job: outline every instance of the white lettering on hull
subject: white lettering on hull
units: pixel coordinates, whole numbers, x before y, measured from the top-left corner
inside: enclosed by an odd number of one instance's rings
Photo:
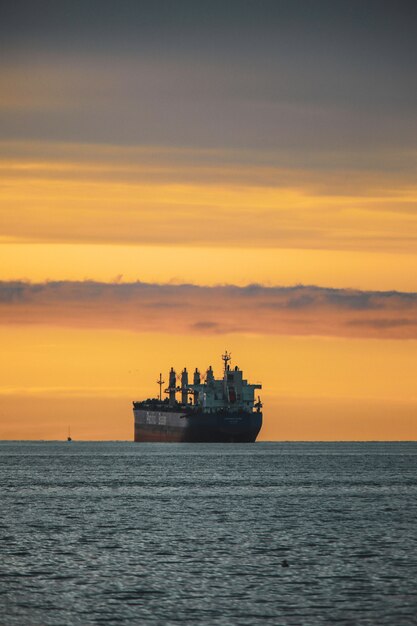
[[[147,412],[146,415],[146,423],[151,425],[155,425],[159,424],[160,425],[165,426],[167,422],[167,419],[165,415],[160,413],[161,412]]]

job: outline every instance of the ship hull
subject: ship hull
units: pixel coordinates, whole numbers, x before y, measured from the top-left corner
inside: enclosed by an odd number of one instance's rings
[[[178,442],[237,443],[250,443],[255,441],[262,425],[262,412],[250,413],[243,412],[235,413],[225,411],[207,414],[202,412],[190,414],[173,411],[164,411],[140,409],[134,409],[135,425],[134,438],[135,442]]]

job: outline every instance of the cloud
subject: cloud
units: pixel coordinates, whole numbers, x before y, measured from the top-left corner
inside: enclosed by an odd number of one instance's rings
[[[38,324],[54,326],[127,329],[136,332],[199,333],[233,333],[395,338],[400,339],[417,338],[417,293],[389,291],[363,291],[299,285],[291,287],[267,287],[260,285],[241,287],[230,285],[208,287],[186,284],[179,285],[144,283],[114,283],[58,281],[35,284],[21,281],[0,282],[0,323],[4,325],[25,325]]]
[[[351,2],[263,0],[262,5],[249,0],[198,3],[190,1],[126,1],[116,8],[115,2],[91,0],[87,3],[42,1],[42,10],[34,3],[16,0],[1,3],[0,32],[2,43],[2,69],[3,136],[103,142],[249,148],[312,148],[319,152],[325,147],[341,153],[352,147],[413,145],[415,97],[414,76],[415,28],[415,8],[411,2]]]
[[[15,241],[105,243],[157,245],[270,247],[291,248],[415,252],[417,235],[415,175],[411,174],[412,156],[407,159],[392,155],[367,164],[363,154],[360,167],[355,164],[357,152],[338,160],[331,152],[316,157],[289,155],[254,152],[243,154],[233,150],[175,149],[152,147],[142,148],[100,145],[0,142],[0,150],[10,157],[0,159],[0,173],[3,183],[0,192],[0,220],[3,236]],[[393,171],[385,173],[390,163]]]
[[[308,67],[297,58],[291,58],[292,68],[276,58],[272,64],[251,55],[247,64],[230,57],[228,62],[175,55],[158,58],[151,55],[131,56],[64,55],[58,50],[53,57],[30,55],[24,61],[20,58],[0,67],[3,78],[3,92],[0,103],[3,121],[1,135],[3,139],[35,139],[105,143],[204,147],[208,148],[312,150],[341,152],[340,145],[346,150],[363,150],[370,146],[376,151],[386,148],[393,150],[400,145],[413,148],[415,137],[413,125],[414,94],[410,93],[411,76],[400,68],[388,73],[380,61],[364,68],[359,64],[352,70],[352,61],[328,61],[321,52]],[[369,78],[370,70],[373,74],[372,90]]]
[[[406,326],[416,326],[417,320],[413,319],[402,318],[394,319],[383,319],[385,318],[377,319],[371,319],[366,320],[362,320],[358,319],[349,321],[348,323],[353,326],[361,326],[376,329],[389,329],[397,327]]]
[[[200,321],[193,324],[192,328],[198,331],[210,331],[219,330],[221,333],[221,329],[218,323],[214,322],[206,321]]]

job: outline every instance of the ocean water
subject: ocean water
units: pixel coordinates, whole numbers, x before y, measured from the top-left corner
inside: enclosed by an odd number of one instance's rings
[[[4,442],[0,444],[0,624],[22,626],[112,624],[170,625],[195,624],[234,626],[279,625],[365,624],[398,626],[417,623],[417,558],[416,554],[417,500],[417,443],[264,443],[237,445],[31,442]],[[290,567],[281,567],[285,558]]]

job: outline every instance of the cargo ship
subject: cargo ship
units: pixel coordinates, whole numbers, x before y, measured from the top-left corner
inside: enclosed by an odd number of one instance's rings
[[[238,443],[255,442],[262,425],[262,404],[260,398],[255,401],[255,390],[263,388],[260,384],[250,384],[243,377],[243,372],[237,366],[231,367],[231,354],[226,351],[222,356],[223,364],[223,376],[216,380],[211,365],[207,370],[204,377],[196,367],[193,376],[193,383],[189,385],[189,377],[186,367],[182,372],[177,385],[177,375],[172,367],[169,373],[169,383],[164,392],[168,396],[162,399],[162,388],[164,384],[161,373],[157,382],[159,386],[159,397],[145,400],[133,402],[134,424],[134,442],[207,442]]]

